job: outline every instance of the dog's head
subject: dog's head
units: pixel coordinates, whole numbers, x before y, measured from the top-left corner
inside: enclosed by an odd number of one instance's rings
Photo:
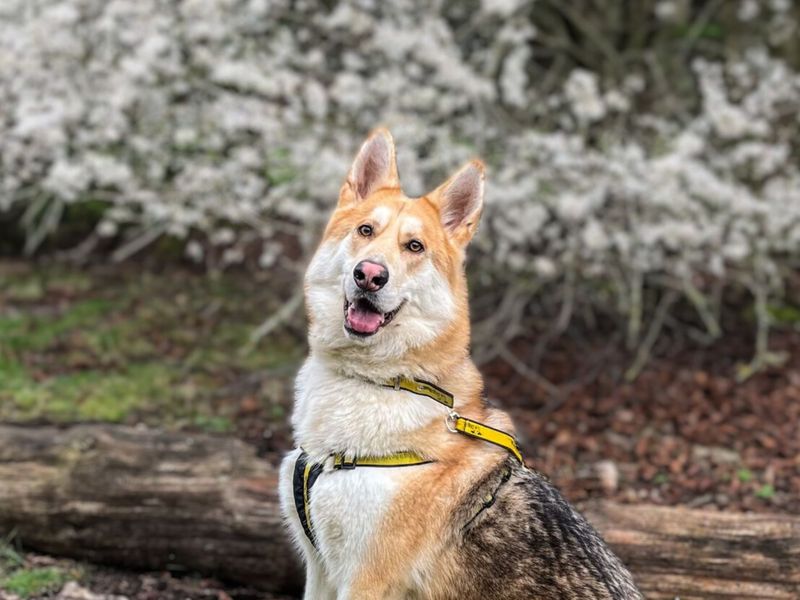
[[[347,351],[367,350],[370,357],[382,360],[400,358],[411,350],[431,343],[454,327],[468,328],[466,285],[463,267],[465,248],[475,232],[482,208],[485,167],[478,160],[468,163],[434,191],[419,198],[407,198],[401,190],[396,163],[394,143],[388,131],[381,129],[372,133],[362,146],[340,191],[338,204],[328,224],[323,240],[306,273],[307,307],[310,319],[312,348]]]

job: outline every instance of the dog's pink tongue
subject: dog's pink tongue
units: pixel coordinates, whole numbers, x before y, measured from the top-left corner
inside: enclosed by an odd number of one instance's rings
[[[382,323],[383,319],[383,315],[366,309],[357,305],[351,305],[348,309],[348,321],[350,328],[359,333],[372,333],[376,332]]]

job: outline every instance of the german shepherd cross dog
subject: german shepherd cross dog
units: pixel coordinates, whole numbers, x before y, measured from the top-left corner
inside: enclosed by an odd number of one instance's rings
[[[477,160],[468,163],[437,189],[419,198],[407,198],[400,188],[393,141],[387,130],[377,130],[364,142],[340,191],[338,203],[305,276],[310,354],[298,375],[292,421],[297,448],[283,460],[280,485],[282,508],[307,567],[306,600],[461,599],[642,599],[626,569],[589,524],[561,496],[543,476],[525,466],[517,448],[509,416],[485,403],[481,376],[469,356],[470,325],[464,264],[466,247],[475,232],[482,209],[485,167]]]

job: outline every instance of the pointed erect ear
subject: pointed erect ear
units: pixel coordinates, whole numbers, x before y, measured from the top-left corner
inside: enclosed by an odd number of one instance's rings
[[[464,166],[431,194],[431,198],[438,206],[443,227],[452,237],[462,244],[468,243],[476,231],[483,205],[484,178],[485,170],[483,163],[478,160],[473,160]]]
[[[339,205],[358,202],[366,198],[375,191],[382,188],[400,188],[396,163],[395,146],[391,135],[388,130],[381,128],[373,131],[361,147],[348,174],[347,178],[340,191]]]

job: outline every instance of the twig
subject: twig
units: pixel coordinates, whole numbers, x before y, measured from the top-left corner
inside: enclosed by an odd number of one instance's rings
[[[626,347],[631,350],[638,343],[641,332],[643,309],[643,280],[641,271],[636,269],[633,275],[630,287],[630,305],[628,315],[628,321],[626,339]]]
[[[506,344],[520,333],[523,310],[528,304],[538,287],[527,293],[522,293],[522,289],[518,286],[511,286],[504,294],[499,306],[492,316],[484,320],[473,328],[476,333],[474,337],[486,349],[475,353],[475,360],[479,365],[488,362],[500,354],[500,347]],[[506,324],[500,334],[501,326],[504,320]]]
[[[556,321],[555,331],[556,335],[564,332],[570,323],[573,311],[574,305],[576,274],[576,268],[573,262],[571,261],[566,271],[564,285],[564,291],[563,300],[559,314]]]
[[[293,315],[302,305],[304,295],[302,287],[296,291],[275,313],[270,316],[252,332],[249,342],[249,346],[252,347],[282,324],[288,322]]]
[[[591,43],[595,45],[606,58],[608,63],[612,68],[615,75],[618,75],[623,72],[622,61],[618,52],[605,36],[595,28],[593,23],[582,15],[581,12],[567,2],[559,2],[555,0],[550,0],[549,4],[573,24],[575,28],[581,31]]]
[[[645,337],[638,348],[634,362],[625,373],[625,380],[630,381],[635,380],[649,360],[652,348],[660,333],[670,308],[679,297],[679,293],[671,288],[664,295],[657,306],[655,314]]]
[[[26,256],[32,255],[38,248],[48,235],[56,229],[63,214],[65,206],[61,200],[47,196],[42,196],[33,202],[22,217],[22,222],[26,232],[24,251]],[[39,216],[38,224],[35,220]]]
[[[122,262],[129,258],[150,244],[163,234],[166,229],[166,225],[156,225],[149,229],[139,236],[134,238],[119,248],[112,254],[111,258],[113,262]]]
[[[788,358],[786,353],[769,351],[769,332],[772,319],[769,311],[768,294],[765,284],[759,282],[752,282],[749,286],[756,302],[754,306],[757,327],[756,332],[755,353],[751,361],[746,365],[741,365],[737,370],[737,381],[742,382],[766,367],[783,365]]]
[[[718,338],[721,334],[721,328],[709,305],[709,301],[693,284],[687,276],[682,280],[684,294],[692,304],[698,313],[706,328],[708,334],[713,339]]]
[[[504,360],[520,375],[544,389],[551,397],[561,399],[563,394],[558,387],[536,371],[532,369],[513,354],[506,346],[502,346],[499,350],[500,357]]]
[[[685,37],[685,42],[682,49],[682,56],[685,61],[689,57],[695,45],[714,14],[718,10],[722,4],[722,0],[714,0],[706,5],[690,28]]]
[[[94,250],[96,249],[100,241],[100,238],[95,231],[76,246],[57,254],[58,257],[71,263],[79,265],[85,264]]]

